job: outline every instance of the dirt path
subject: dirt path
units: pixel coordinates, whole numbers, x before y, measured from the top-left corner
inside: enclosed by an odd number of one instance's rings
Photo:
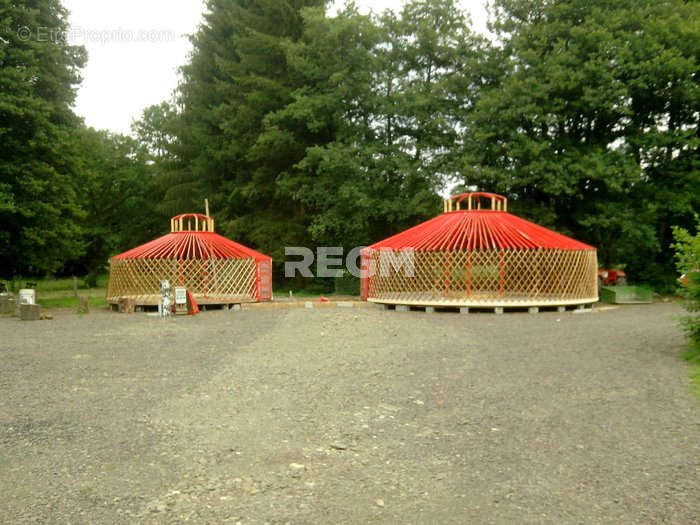
[[[53,322],[29,323],[0,318],[0,521],[8,523],[364,523],[700,523],[700,401],[690,393],[687,367],[679,358],[683,338],[675,322],[682,311],[675,305],[656,304],[588,314],[424,314],[342,309],[218,312],[170,320],[102,313],[81,317],[60,314]]]

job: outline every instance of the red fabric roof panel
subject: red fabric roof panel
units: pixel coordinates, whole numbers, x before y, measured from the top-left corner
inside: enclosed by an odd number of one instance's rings
[[[212,232],[192,231],[179,231],[168,234],[115,256],[113,258],[118,260],[127,259],[197,259],[251,258],[257,261],[271,260],[270,257]]]
[[[553,231],[504,211],[488,210],[460,210],[445,213],[400,233],[372,245],[368,248],[376,249],[387,248],[396,250],[412,248],[419,251],[465,251],[496,249],[550,249],[573,250],[591,250],[595,248],[571,238]]]

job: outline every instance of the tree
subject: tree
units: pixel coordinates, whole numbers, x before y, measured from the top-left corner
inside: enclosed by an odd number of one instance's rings
[[[143,110],[141,118],[133,122],[131,127],[132,131],[138,142],[142,147],[149,160],[154,163],[164,162],[169,156],[173,147],[174,135],[173,124],[177,116],[175,108],[168,102],[160,102],[162,103],[150,106]]]
[[[160,235],[167,224],[167,219],[157,214],[154,209],[157,201],[152,196],[157,193],[156,182],[147,157],[133,138],[85,127],[77,133],[78,145],[81,152],[78,168],[82,182],[79,195],[84,208],[85,219],[80,222],[84,237],[85,254],[81,257],[67,261],[74,273],[96,275],[107,270],[107,261],[110,256]]]
[[[284,48],[286,41],[299,39],[302,31],[301,7],[325,5],[325,0],[209,0],[203,24],[192,40],[194,48],[190,62],[182,68],[183,81],[178,90],[178,118],[174,128],[173,169],[169,177],[166,200],[194,208],[206,197],[210,198],[212,207],[218,214],[220,228],[242,240],[247,241],[281,259],[281,246],[300,243],[304,229],[299,223],[300,210],[278,195],[275,182],[276,176],[294,160],[260,154],[252,149],[261,132],[265,116],[291,101],[291,90]]]
[[[597,246],[602,264],[626,264],[633,277],[649,280],[660,273],[671,271],[670,224],[688,224],[700,203],[700,180],[697,176],[698,155],[697,70],[700,36],[698,3],[680,0],[656,1],[558,0],[496,0],[494,28],[501,41],[485,59],[505,64],[498,82],[483,90],[475,109],[465,115],[464,184],[510,195],[515,210]]]
[[[469,32],[468,21],[450,0],[428,1],[410,1],[399,16],[389,11],[379,17],[361,15],[351,2],[336,17],[328,18],[322,9],[308,9],[304,12],[305,30],[301,40],[287,45],[287,61],[297,86],[293,94],[294,100],[265,119],[266,131],[259,139],[255,150],[261,155],[273,152],[301,160],[278,175],[277,184],[281,194],[300,204],[306,213],[311,244],[320,245],[344,244],[347,248],[368,243],[434,214],[439,208],[438,191],[457,170],[454,143],[457,139],[459,108],[472,102],[470,75],[482,41]]]
[[[42,273],[58,271],[66,260],[77,258],[84,252],[84,244],[79,222],[84,216],[78,197],[80,184],[74,134],[81,124],[71,110],[86,54],[82,47],[68,45],[60,36],[67,30],[67,14],[58,0],[39,0],[23,2],[0,1],[0,27],[11,28],[0,40],[0,221],[2,227],[0,234],[0,274],[8,276],[21,272]],[[47,35],[38,28],[51,28],[56,30]]]

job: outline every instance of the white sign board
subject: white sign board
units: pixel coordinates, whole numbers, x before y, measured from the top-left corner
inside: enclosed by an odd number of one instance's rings
[[[182,287],[176,287],[175,290],[175,300],[176,306],[186,306],[187,303],[186,288]]]

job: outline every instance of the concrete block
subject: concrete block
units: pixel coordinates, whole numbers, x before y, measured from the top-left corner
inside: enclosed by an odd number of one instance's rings
[[[407,305],[397,305],[396,307],[396,311],[405,312],[406,312],[410,311],[410,307]]]
[[[529,309],[528,307],[528,312],[531,314],[535,314],[539,313],[539,307],[530,307]]]
[[[34,304],[21,304],[19,308],[20,312],[19,316],[22,321],[36,321],[41,320],[41,306]]]
[[[425,310],[426,313],[435,313],[435,307],[426,307]]]
[[[304,304],[304,307],[307,309],[312,309],[314,308],[314,304],[310,301],[306,301]]]
[[[13,314],[16,306],[14,296],[8,293],[0,294],[0,314]]]
[[[375,302],[376,307],[381,310],[388,310],[390,309],[388,304],[376,303]]]
[[[470,310],[468,307],[461,307],[460,310],[460,314],[469,314]]]
[[[504,312],[504,311],[503,307],[498,307],[494,308],[494,313],[498,315],[502,315]]]
[[[236,311],[241,311],[242,309],[242,305],[240,304],[234,304],[233,306],[232,304],[231,310]]]
[[[560,306],[558,307],[557,308],[557,312],[562,313],[566,312],[566,307],[564,306]]]
[[[130,314],[135,312],[135,303],[134,299],[130,298],[125,298],[123,297],[118,299],[118,309],[119,313],[123,313]]]

